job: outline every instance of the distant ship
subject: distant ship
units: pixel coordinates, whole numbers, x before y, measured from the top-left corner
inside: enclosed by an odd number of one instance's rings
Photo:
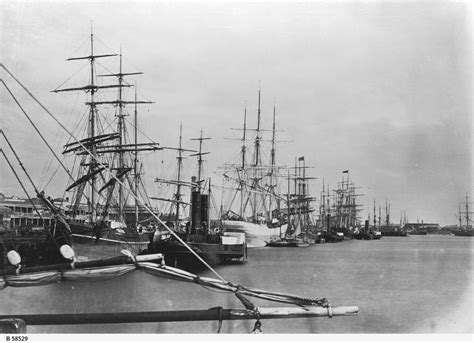
[[[285,235],[280,233],[277,237],[272,237],[266,246],[277,247],[305,247],[315,243],[321,236],[316,231],[316,225],[313,224],[310,214],[314,210],[309,204],[316,199],[309,196],[309,180],[315,178],[306,176],[306,168],[304,156],[295,159],[294,175],[292,176],[293,182],[293,190],[291,190],[290,175],[290,168],[288,169],[287,180],[286,209],[280,209],[280,211],[286,211],[286,217],[287,229]]]
[[[456,229],[451,229],[451,232],[456,236],[474,236],[474,229],[472,225],[472,220],[470,216],[473,212],[469,210],[469,205],[468,196],[466,192],[466,202],[459,204],[458,220],[459,218],[459,227]],[[463,212],[462,210],[462,205],[464,204],[465,209],[464,210]]]

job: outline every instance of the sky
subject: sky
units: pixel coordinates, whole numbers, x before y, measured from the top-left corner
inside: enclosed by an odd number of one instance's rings
[[[364,218],[372,211],[374,198],[384,209],[386,200],[390,205],[392,221],[399,222],[402,211],[406,211],[409,221],[437,222],[442,225],[455,224],[459,203],[472,193],[472,8],[469,2],[303,2],[299,3],[201,2],[19,2],[2,0],[0,4],[0,60],[53,113],[69,128],[76,130],[82,125],[80,119],[86,111],[84,94],[51,93],[59,86],[70,87],[87,84],[88,78],[87,62],[65,62],[70,57],[87,55],[92,22],[96,53],[117,53],[122,49],[124,71],[145,73],[136,78],[139,99],[155,102],[140,108],[140,127],[147,136],[165,146],[177,146],[180,122],[183,126],[183,146],[194,150],[197,144],[189,138],[198,137],[201,129],[211,140],[204,146],[208,152],[206,170],[219,183],[219,166],[231,160],[239,151],[239,142],[225,138],[238,138],[239,132],[231,129],[241,127],[246,102],[248,126],[255,127],[259,84],[261,91],[262,127],[271,129],[274,102],[278,132],[277,163],[293,165],[295,157],[304,156],[313,177],[310,191],[319,196],[323,180],[334,190],[345,169],[358,187]],[[67,180],[4,87],[0,91],[0,126],[11,140],[36,182],[50,194],[62,196]],[[4,71],[0,69],[0,76],[9,86],[55,150],[60,150],[68,137],[44,112],[32,102]],[[150,179],[161,176],[175,165],[174,155],[164,152],[145,156],[149,161],[144,171]],[[14,178],[2,159],[0,166],[0,193],[23,196]],[[100,59],[100,67],[116,73],[118,66],[116,59]],[[187,177],[196,169],[188,162]],[[149,191],[159,191],[154,184]]]

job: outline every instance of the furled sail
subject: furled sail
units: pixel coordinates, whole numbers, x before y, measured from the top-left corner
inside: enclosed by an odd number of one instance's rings
[[[101,167],[81,177],[72,184],[65,190],[68,191],[80,184],[86,182],[96,175],[101,172],[105,169],[105,167]]]
[[[124,168],[118,172],[117,171],[116,178],[114,178],[111,178],[99,191],[99,193],[103,191],[105,189],[110,186],[115,185],[115,184],[117,180],[115,179],[117,178],[119,179],[120,179],[124,176],[130,171],[133,169],[131,168]]]

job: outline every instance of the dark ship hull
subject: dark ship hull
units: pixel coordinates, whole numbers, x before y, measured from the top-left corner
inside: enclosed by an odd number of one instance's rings
[[[247,256],[247,247],[242,237],[234,239],[229,232],[227,235],[191,235],[183,239],[192,250],[207,263],[211,266],[215,266],[235,262],[242,262],[246,260]],[[165,258],[165,263],[170,266],[181,268],[187,270],[196,270],[205,268],[203,263],[186,247],[180,242],[172,237],[167,239],[156,241],[150,243],[149,252],[156,253],[162,253]]]

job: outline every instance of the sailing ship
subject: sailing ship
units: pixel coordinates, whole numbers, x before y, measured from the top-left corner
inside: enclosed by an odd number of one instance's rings
[[[137,143],[137,104],[150,104],[150,101],[138,101],[136,91],[134,100],[127,100],[124,96],[124,89],[133,86],[124,79],[129,76],[143,74],[139,72],[122,72],[122,54],[96,54],[94,50],[94,34],[90,34],[90,54],[86,56],[67,58],[68,61],[88,60],[90,67],[90,81],[88,85],[65,88],[55,88],[54,93],[83,91],[89,94],[87,103],[87,136],[77,141],[68,142],[64,146],[63,155],[74,154],[80,161],[76,181],[67,187],[66,191],[73,191],[72,200],[66,213],[76,245],[94,246],[94,252],[100,252],[104,256],[115,256],[123,247],[138,253],[147,248],[151,233],[141,230],[138,223],[139,210],[136,198],[134,202],[135,216],[126,218],[127,196],[123,182],[133,185],[132,192],[138,197],[140,180],[138,153],[144,151],[154,151],[162,149],[158,143]],[[115,73],[100,74],[96,76],[96,60],[110,58],[119,56],[119,71]],[[112,106],[115,108],[116,127],[108,130],[103,128],[101,121],[102,109]],[[135,133],[134,142],[128,142],[125,117],[129,115],[127,109],[128,105],[134,105]],[[116,100],[102,99],[100,90],[118,90]],[[116,79],[118,83],[98,84],[99,77]],[[105,165],[114,172],[115,177],[107,178]],[[87,206],[82,202],[86,198]],[[106,123],[111,118],[105,118]]]
[[[286,235],[287,225],[283,213],[280,209],[280,203],[286,200],[278,194],[278,180],[281,176],[278,171],[285,167],[276,165],[276,133],[275,122],[276,106],[273,107],[273,122],[269,165],[265,164],[262,155],[262,132],[267,131],[261,128],[261,92],[259,88],[258,95],[257,124],[256,129],[247,129],[247,110],[245,105],[242,138],[238,139],[242,142],[239,160],[224,165],[224,181],[231,183],[230,187],[223,187],[223,193],[227,188],[231,190],[229,203],[220,207],[220,222],[225,232],[238,232],[245,233],[246,240],[248,247],[262,247],[274,236]],[[254,132],[255,136],[252,138],[253,148],[253,155],[251,160],[247,159],[248,152],[247,150],[248,132]]]
[[[182,148],[182,126],[180,126],[180,134],[177,161],[177,180],[158,179],[154,181],[176,185],[176,191],[171,199],[161,198],[154,198],[171,202],[168,219],[174,219],[174,229],[176,234],[199,256],[212,266],[223,264],[233,261],[243,262],[247,257],[247,247],[245,241],[245,235],[241,233],[222,232],[218,226],[211,227],[210,209],[211,195],[211,179],[203,179],[203,156],[210,152],[202,152],[202,142],[211,138],[202,136],[202,130],[199,138],[191,139],[199,142],[199,150],[189,156],[196,156],[198,164],[197,179],[194,175],[189,183],[181,181],[181,171],[183,167],[183,151],[191,151]],[[155,233],[149,251],[163,253],[167,264],[188,270],[192,270],[205,267],[188,249],[184,244],[161,229]],[[184,202],[182,198],[182,187],[190,188],[190,202]],[[183,220],[180,215],[184,210],[181,205],[190,205],[188,221]]]
[[[458,218],[459,222],[459,227],[455,229],[451,229],[451,232],[456,236],[474,236],[474,229],[472,225],[472,217],[470,216],[473,212],[469,210],[469,203],[468,194],[466,194],[465,202],[459,204]],[[464,204],[464,211],[462,208]]]
[[[362,205],[357,203],[357,197],[362,195],[360,194],[356,194],[356,189],[358,189],[350,178],[349,170],[344,170],[342,173],[342,178],[341,182],[338,182],[338,188],[334,192],[334,200],[333,204],[334,210],[334,221],[332,231],[343,235],[345,239],[352,238],[354,231],[361,226],[360,218],[358,214],[361,210]]]
[[[326,188],[323,180],[323,187],[320,198],[319,218],[317,222],[318,229],[323,231],[323,237],[326,242],[334,243],[353,238],[354,233],[361,232],[361,222],[359,214],[361,205],[357,203],[357,197],[362,194],[356,194],[357,188],[354,183],[349,177],[349,170],[343,170],[342,182],[338,182],[338,187],[333,192],[331,197],[329,184]]]
[[[316,227],[312,222],[310,215],[314,210],[309,204],[316,199],[309,196],[309,180],[315,178],[306,176],[306,169],[310,167],[305,166],[305,158],[303,156],[298,158],[295,162],[293,181],[294,186],[292,193],[290,186],[290,173],[288,170],[287,179],[287,188],[286,215],[287,229],[285,235],[273,238],[267,243],[267,246],[276,247],[304,247],[316,243],[317,240],[320,240],[320,233],[316,232]]]

